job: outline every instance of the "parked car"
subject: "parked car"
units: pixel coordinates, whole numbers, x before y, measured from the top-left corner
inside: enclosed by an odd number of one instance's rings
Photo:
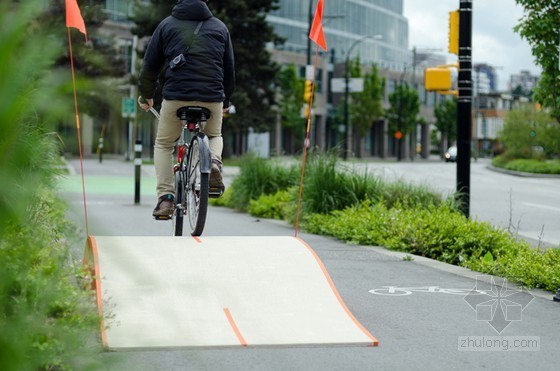
[[[450,146],[444,155],[446,163],[447,162],[456,162],[457,160],[457,147],[455,146]]]

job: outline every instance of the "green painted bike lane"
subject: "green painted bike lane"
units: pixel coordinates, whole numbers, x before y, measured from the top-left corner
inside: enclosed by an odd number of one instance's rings
[[[92,194],[101,195],[134,195],[135,185],[135,180],[133,176],[97,175],[84,175],[86,195]],[[83,193],[81,174],[75,175],[68,175],[60,178],[58,182],[58,188],[60,192],[69,193]],[[147,177],[141,177],[140,186],[140,195],[155,196],[156,182],[155,178]]]

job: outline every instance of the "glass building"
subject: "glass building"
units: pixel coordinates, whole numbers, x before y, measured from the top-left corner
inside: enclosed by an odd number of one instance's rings
[[[396,71],[402,70],[410,61],[410,52],[408,48],[408,21],[403,15],[403,0],[330,0],[324,5],[323,25],[328,46],[330,52],[334,51],[335,61],[344,61],[353,43],[357,43],[352,51],[352,58],[358,55],[365,64],[374,63],[381,67]],[[305,1],[297,0],[279,0],[279,10],[271,12],[267,19],[274,28],[277,34],[286,39],[283,50],[306,53],[308,47],[309,13],[311,2],[311,13],[315,11],[316,1],[312,0]]]

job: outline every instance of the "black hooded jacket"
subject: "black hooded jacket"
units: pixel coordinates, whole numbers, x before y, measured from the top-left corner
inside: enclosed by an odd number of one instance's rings
[[[172,10],[172,15],[164,19],[157,27],[148,45],[144,58],[139,80],[139,90],[142,97],[148,99],[154,97],[159,73],[165,68],[163,88],[163,98],[167,100],[175,100],[211,102],[224,102],[224,106],[229,106],[229,101],[235,86],[234,61],[233,50],[229,32],[223,22],[213,16],[206,3],[201,0],[179,0]],[[186,63],[181,67],[174,70],[168,68],[169,62],[182,53],[186,58]],[[204,21],[197,35],[192,36],[200,21]]]

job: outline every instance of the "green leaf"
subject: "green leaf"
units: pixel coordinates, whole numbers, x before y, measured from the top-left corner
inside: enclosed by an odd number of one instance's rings
[[[494,262],[494,258],[491,252],[489,251],[484,255],[483,260],[486,263],[492,263]]]

